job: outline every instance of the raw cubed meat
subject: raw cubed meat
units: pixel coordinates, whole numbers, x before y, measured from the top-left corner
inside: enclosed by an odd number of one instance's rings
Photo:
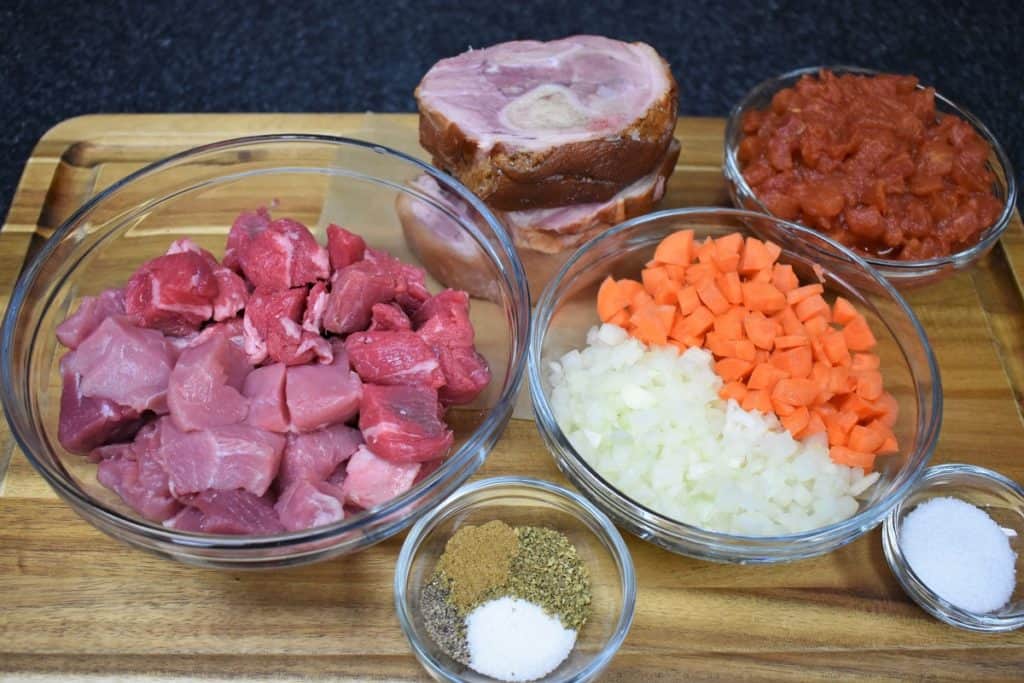
[[[245,276],[256,288],[273,289],[288,289],[314,283],[319,279],[327,279],[330,275],[329,259],[326,249],[320,245],[304,225],[291,219],[284,218],[274,220],[262,231],[252,236],[241,252],[241,266]]]
[[[67,317],[56,329],[56,335],[62,344],[71,349],[75,349],[107,318],[114,315],[123,315],[125,311],[125,304],[123,290],[119,289],[109,289],[96,296],[85,296],[74,313]]]
[[[266,230],[272,220],[266,208],[261,207],[255,211],[241,213],[234,221],[228,235],[223,261],[223,265],[238,273],[242,272],[242,255],[249,244],[256,235]]]
[[[83,396],[106,399],[139,412],[151,410],[159,414],[167,413],[167,391],[170,374],[176,359],[176,352],[159,331],[135,327],[127,316],[112,316],[103,321],[91,335],[71,354],[65,357],[68,370],[80,375],[79,390]]]
[[[395,300],[407,314],[413,315],[419,308],[430,296],[429,292],[425,286],[425,271],[411,264],[405,263],[383,250],[367,248],[364,255],[366,261],[375,265],[382,271],[389,274],[396,281],[396,291]]]
[[[181,432],[166,425],[160,452],[163,464],[169,475],[171,491],[178,497],[211,489],[225,491],[242,488],[260,497],[266,492],[277,474],[285,443],[285,437],[244,424],[233,424],[192,432]]]
[[[139,412],[106,399],[82,396],[80,384],[80,376],[68,367],[72,364],[70,356],[78,352],[72,351],[61,358],[62,388],[58,426],[58,440],[64,448],[73,453],[87,454],[94,449],[105,444],[130,438],[142,424]]]
[[[469,303],[468,296],[464,291],[447,289],[427,300],[417,311],[412,319],[417,332],[431,347],[440,346],[458,346],[471,347],[474,342],[474,330],[469,317]]]
[[[219,291],[219,287],[210,264],[202,254],[188,251],[159,256],[143,264],[130,278],[124,290],[126,312],[141,326],[158,330],[167,334],[181,336],[194,332],[213,315],[213,303]]]
[[[376,454],[390,461],[402,463],[427,461],[443,456],[453,444],[453,434],[439,417],[440,407],[436,390],[425,385],[403,386],[388,386],[368,384],[363,386],[363,395],[359,410],[359,427],[368,446]]]
[[[360,446],[350,459],[346,467],[346,475],[341,487],[346,502],[361,508],[367,509],[380,505],[409,490],[412,486],[421,467],[419,462],[406,462],[398,463],[379,457],[366,446]]]
[[[167,417],[155,423],[148,425],[139,432],[133,445],[129,448],[113,453],[105,448],[104,458],[98,464],[97,479],[101,484],[114,491],[131,508],[147,519],[159,522],[166,520],[179,512],[182,506],[170,492],[168,476],[159,459],[159,448],[163,423]]]
[[[357,374],[350,369],[349,362],[343,346],[336,344],[334,348],[334,359],[330,365],[306,365],[289,367],[287,371],[285,396],[293,429],[300,432],[311,431],[350,420],[358,412],[362,395],[362,383]]]
[[[344,517],[343,501],[344,497],[341,489],[325,482],[300,481],[295,482],[283,491],[275,506],[278,518],[287,531],[297,531],[319,527],[341,521]]]
[[[233,318],[245,307],[248,296],[248,288],[244,280],[232,270],[220,264],[210,252],[198,246],[195,242],[188,238],[183,238],[172,243],[166,254],[189,252],[198,254],[204,258],[210,266],[218,286],[218,292],[212,303],[212,316],[215,321],[223,321]]]
[[[439,346],[435,348],[444,378],[444,386],[440,388],[438,393],[440,401],[446,405],[463,405],[472,402],[487,386],[492,378],[487,362],[473,347],[455,346]]]
[[[167,400],[171,418],[178,430],[191,431],[241,422],[248,413],[249,401],[241,392],[246,377],[251,370],[244,351],[233,343],[224,335],[213,335],[209,340],[182,352],[170,375]]]
[[[198,346],[217,336],[222,336],[237,347],[244,350],[245,337],[243,319],[235,317],[221,322],[217,322],[206,326],[199,333],[181,338],[173,337],[167,339],[181,351]],[[179,348],[176,343],[183,340],[185,341]]]
[[[278,489],[282,491],[294,483],[301,480],[316,482],[326,481],[342,462],[348,459],[362,442],[362,436],[358,430],[343,424],[337,424],[313,432],[289,434],[279,470],[277,482]]]
[[[329,224],[326,230],[328,254],[332,270],[337,270],[343,268],[363,259],[366,245],[362,237],[346,230],[334,224]]]
[[[272,290],[257,289],[250,298],[244,315],[245,349],[251,363],[258,364],[267,358],[290,365],[297,365],[309,362],[315,358],[323,362],[330,362],[332,355],[330,344],[318,334],[314,334],[301,328],[298,321],[302,318],[307,292],[303,286],[291,289]]]
[[[390,302],[397,295],[398,289],[396,282],[392,275],[370,262],[360,261],[335,272],[331,280],[331,289],[323,319],[323,326],[327,331],[339,334],[345,334],[366,329],[370,322],[373,304]]]
[[[302,320],[302,329],[307,331],[315,335],[320,335],[323,327],[323,320],[327,305],[329,295],[326,284],[318,281],[310,290],[306,300],[305,310]]]
[[[399,305],[391,303],[381,303],[373,305],[371,312],[371,320],[370,325],[367,331],[407,331],[412,329],[412,325],[411,321],[404,311]]]
[[[445,378],[438,359],[430,348],[416,333],[409,331],[354,332],[346,338],[345,346],[351,365],[363,381],[368,383],[394,385],[407,384],[423,384],[436,389],[444,384]]]
[[[269,496],[257,496],[246,490],[211,490],[202,492],[188,500],[189,508],[170,520],[165,525],[175,529],[215,534],[228,534],[269,535],[284,532],[284,528],[280,521],[274,508],[274,500]]]
[[[286,367],[283,363],[275,363],[255,369],[246,376],[242,393],[249,401],[249,410],[245,421],[252,426],[274,432],[284,433],[288,431],[290,423],[285,398],[285,389]]]
[[[121,443],[113,443],[97,447],[88,452],[87,459],[91,462],[97,463],[106,459],[120,458],[135,459],[134,447],[132,442],[123,442]]]

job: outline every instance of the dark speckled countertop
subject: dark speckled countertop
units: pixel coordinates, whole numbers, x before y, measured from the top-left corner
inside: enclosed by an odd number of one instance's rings
[[[898,2],[871,0],[837,3],[755,0],[662,2],[615,1],[611,2],[439,2],[435,0],[278,2],[228,0],[196,2],[6,0],[0,4],[0,81],[4,105],[0,110],[6,152],[0,162],[0,215],[4,215],[31,147],[48,128],[67,117],[94,112],[245,112],[414,111],[412,92],[420,77],[438,59],[467,49],[517,38],[549,39],[575,33],[594,33],[650,43],[670,61],[681,87],[681,114],[723,117],[745,91],[765,77],[810,64],[845,63],[914,74],[977,114],[1005,145],[1021,179],[1024,158],[1024,94],[1019,69],[1024,60],[1024,3],[1019,0],[980,2]]]

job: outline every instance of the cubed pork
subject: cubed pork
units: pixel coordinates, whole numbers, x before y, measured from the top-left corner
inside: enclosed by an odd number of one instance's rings
[[[391,255],[387,251],[367,248],[364,255],[366,261],[375,265],[382,271],[387,273],[396,281],[396,291],[395,300],[408,315],[413,315],[430,296],[429,292],[425,286],[425,271],[418,267],[400,260]]]
[[[330,344],[321,336],[302,329],[300,324],[307,294],[305,287],[277,290],[257,289],[249,299],[244,318],[245,349],[251,363],[259,363],[267,358],[290,365],[298,365],[317,359],[321,362],[330,362],[332,355]]]
[[[257,496],[246,490],[209,490],[200,493],[189,499],[189,506],[175,517],[165,522],[165,526],[179,530],[216,534],[245,535],[269,535],[284,532],[284,528],[280,521],[274,508],[274,499],[269,496]]]
[[[324,481],[316,482],[301,480],[295,482],[283,491],[275,505],[275,510],[282,525],[287,531],[297,531],[319,527],[341,521],[344,517],[343,501],[344,495],[341,489]]]
[[[445,378],[438,359],[432,350],[416,333],[409,331],[352,332],[346,339],[345,346],[352,367],[364,382],[378,384],[396,385],[407,384],[422,384],[436,389],[444,384]]]
[[[444,377],[444,386],[439,388],[438,395],[443,405],[463,405],[471,402],[490,384],[491,374],[486,359],[472,347],[460,346],[438,346],[434,348]]]
[[[268,489],[277,474],[285,443],[284,436],[243,424],[232,424],[191,432],[183,432],[166,427],[160,453],[163,464],[169,475],[171,491],[178,497],[211,489],[226,491],[234,489],[245,489],[261,497]]]
[[[320,246],[305,225],[291,219],[284,218],[271,221],[265,229],[250,238],[241,253],[241,266],[245,276],[256,288],[273,289],[287,289],[315,283],[319,279],[327,279],[330,275],[329,259],[326,248]]]
[[[333,361],[327,365],[314,365],[292,366],[287,369],[286,392],[287,406],[293,429],[300,432],[311,431],[350,420],[358,412],[362,395],[362,383],[357,374],[351,370],[343,345],[335,344]]]
[[[107,443],[129,439],[142,424],[139,412],[106,399],[83,396],[80,384],[81,377],[69,367],[72,363],[70,356],[77,352],[71,351],[61,359],[62,387],[58,425],[58,440],[63,447],[72,453],[87,454],[95,448]]]
[[[381,303],[374,304],[371,310],[371,320],[370,325],[367,331],[407,331],[412,329],[412,325],[411,321],[404,311],[399,305],[392,303]]]
[[[366,245],[362,237],[331,223],[326,229],[328,254],[332,270],[337,270],[343,268],[363,259]]]
[[[398,286],[393,276],[375,264],[367,261],[360,261],[334,272],[331,281],[331,289],[323,319],[323,326],[327,331],[339,334],[345,334],[366,329],[370,322],[373,304],[391,302],[398,294]]]
[[[412,318],[417,333],[431,346],[472,346],[474,342],[474,330],[469,317],[469,303],[468,296],[464,291],[447,289],[431,297],[420,307]]]
[[[213,335],[208,341],[187,349],[181,353],[170,375],[167,400],[172,420],[177,428],[184,431],[192,431],[240,422],[245,419],[249,408],[249,400],[242,393],[243,384],[250,370],[245,351],[233,343],[224,335]]]
[[[242,272],[242,254],[256,235],[266,230],[272,220],[266,208],[262,207],[254,211],[241,213],[234,221],[228,235],[223,261],[223,265],[238,273]]]
[[[326,310],[329,294],[325,283],[317,281],[310,290],[306,300],[305,310],[302,320],[302,329],[307,331],[312,334],[319,336],[322,332],[324,315]]]
[[[161,463],[159,453],[163,423],[169,418],[164,418],[147,426],[140,431],[131,447],[112,451],[107,447],[97,467],[97,480],[103,485],[112,490],[131,508],[147,519],[159,522],[166,520],[178,513],[182,507],[170,490],[168,476]]]
[[[114,315],[125,315],[125,309],[124,294],[122,289],[107,289],[97,296],[85,296],[74,313],[68,316],[56,329],[56,335],[62,344],[71,349],[75,349],[107,318]]]
[[[233,318],[245,307],[248,296],[248,287],[244,280],[235,272],[219,263],[211,252],[202,248],[189,238],[183,238],[172,243],[166,254],[189,252],[198,254],[204,258],[210,266],[218,286],[218,292],[212,303],[212,318],[216,321],[223,321]]]
[[[210,264],[202,254],[190,251],[183,251],[158,257],[143,264],[130,278],[124,290],[126,311],[140,326],[155,329],[170,335],[183,336],[195,331],[213,315],[213,304],[219,292],[219,287]]]
[[[443,456],[453,444],[453,434],[440,418],[440,408],[437,391],[431,387],[422,385],[404,386],[389,386],[368,384],[363,386],[363,395],[359,410],[359,427],[368,446],[376,454],[390,461],[400,463],[428,461]]]
[[[167,391],[170,374],[176,359],[176,351],[159,331],[135,327],[127,316],[112,316],[103,321],[89,337],[73,352],[64,358],[68,371],[80,375],[79,390],[83,396],[105,399],[138,412],[150,410],[162,415],[167,412]]]
[[[277,481],[278,490],[283,491],[297,481],[304,480],[314,482],[325,482],[337,469],[340,464],[347,460],[362,442],[362,436],[358,430],[343,424],[337,424],[312,432],[289,434],[279,470]]]
[[[290,423],[285,398],[285,389],[286,367],[283,363],[275,363],[252,370],[245,378],[242,393],[249,401],[249,409],[245,421],[252,426],[274,432],[283,433],[288,431]]]
[[[378,506],[407,491],[411,488],[421,467],[419,462],[395,462],[378,456],[366,446],[360,446],[352,456],[346,466],[346,475],[341,487],[346,502],[363,509],[367,509]]]
[[[236,317],[223,321],[209,324],[196,334],[181,338],[171,337],[167,339],[180,351],[198,346],[217,336],[222,336],[237,347],[244,350],[245,335],[243,319]],[[186,340],[181,345],[177,344],[182,340]]]

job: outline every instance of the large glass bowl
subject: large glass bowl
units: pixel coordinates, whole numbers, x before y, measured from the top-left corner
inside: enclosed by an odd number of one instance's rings
[[[919,321],[898,292],[858,256],[810,229],[751,212],[732,209],[688,208],[654,213],[626,222],[582,246],[544,292],[535,312],[528,359],[529,382],[539,431],[559,467],[570,480],[621,526],[643,539],[677,553],[708,560],[743,563],[765,563],[796,560],[822,554],[849,543],[879,524],[917,481],[934,451],[942,416],[942,390],[934,355]],[[584,348],[587,330],[599,322],[596,310],[596,291],[605,276],[636,278],[662,238],[680,229],[694,229],[697,239],[737,232],[745,234],[774,234],[783,228],[793,237],[783,249],[779,262],[791,264],[803,282],[814,282],[813,268],[820,267],[825,279],[826,297],[841,294],[861,310],[877,338],[886,387],[899,402],[900,416],[894,428],[900,447],[899,454],[878,458],[876,467],[881,476],[852,517],[826,527],[791,535],[764,537],[732,535],[710,531],[676,521],[626,496],[587,463],[560,429],[549,402],[548,364],[572,349]],[[849,276],[853,271],[859,275],[855,285]]]
[[[888,259],[862,254],[862,258],[895,285],[902,289],[937,282],[959,271],[970,267],[992,248],[1009,225],[1016,207],[1017,187],[1011,163],[1002,147],[990,131],[976,116],[936,91],[935,98],[936,111],[942,114],[953,114],[969,122],[992,149],[988,165],[995,178],[993,189],[996,195],[1003,203],[1002,212],[994,223],[984,230],[975,244],[948,256],[923,260],[909,261]],[[813,66],[792,71],[764,81],[750,90],[732,110],[727,120],[724,155],[724,171],[734,206],[771,215],[771,211],[761,202],[743,177],[737,155],[742,136],[742,120],[748,111],[769,108],[774,95],[780,90],[791,87],[804,76],[817,74],[823,68],[839,75],[846,74],[877,75],[882,72],[852,66]]]
[[[35,469],[81,517],[115,538],[168,557],[195,564],[225,567],[259,567],[302,563],[355,552],[399,532],[461,485],[484,461],[508,421],[524,369],[530,305],[522,266],[504,229],[473,195],[450,177],[404,154],[357,140],[308,135],[273,135],[224,141],[177,154],[138,171],[96,195],[69,218],[28,265],[13,293],[2,327],[2,400],[14,437]],[[406,262],[420,263],[406,244],[396,210],[396,198],[407,197],[424,211],[448,211],[406,184],[424,172],[434,177],[441,186],[461,196],[471,210],[464,216],[450,216],[479,254],[474,266],[494,282],[487,299],[472,299],[471,312],[479,349],[492,367],[492,383],[473,404],[449,411],[446,417],[455,434],[455,448],[445,463],[406,493],[374,509],[314,530],[261,537],[223,536],[178,532],[142,519],[96,481],[95,465],[66,451],[57,442],[57,428],[61,387],[58,361],[63,352],[53,330],[83,297],[123,283],[140,263],[163,253],[172,240],[188,236],[220,257],[227,232],[238,212],[268,204],[276,214],[302,220],[323,240],[323,229],[332,221],[363,235],[370,246],[387,249]],[[432,292],[444,284],[428,280]]]
[[[543,680],[561,683],[580,683],[593,680],[608,666],[629,631],[635,610],[637,586],[632,560],[627,546],[611,521],[597,508],[581,496],[549,482],[523,477],[509,476],[482,480],[466,486],[417,522],[406,538],[397,562],[394,581],[395,604],[400,624],[417,658],[429,674],[437,681],[484,683],[493,679],[477,674],[446,655],[429,635],[419,608],[422,588],[429,580],[449,538],[463,525],[479,525],[500,519],[513,526],[544,526],[560,531],[575,545],[591,576],[592,597],[591,612],[569,657]]]

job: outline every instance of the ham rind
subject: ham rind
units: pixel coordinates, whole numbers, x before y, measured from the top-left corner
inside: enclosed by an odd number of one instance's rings
[[[475,193],[497,209],[513,210],[606,200],[651,169],[662,154],[674,130],[677,108],[677,88],[667,64],[648,44],[627,43],[596,36],[575,36],[550,42],[516,41],[464,53],[438,62],[425,75],[415,92],[420,111],[420,141],[440,166],[452,172]]]

